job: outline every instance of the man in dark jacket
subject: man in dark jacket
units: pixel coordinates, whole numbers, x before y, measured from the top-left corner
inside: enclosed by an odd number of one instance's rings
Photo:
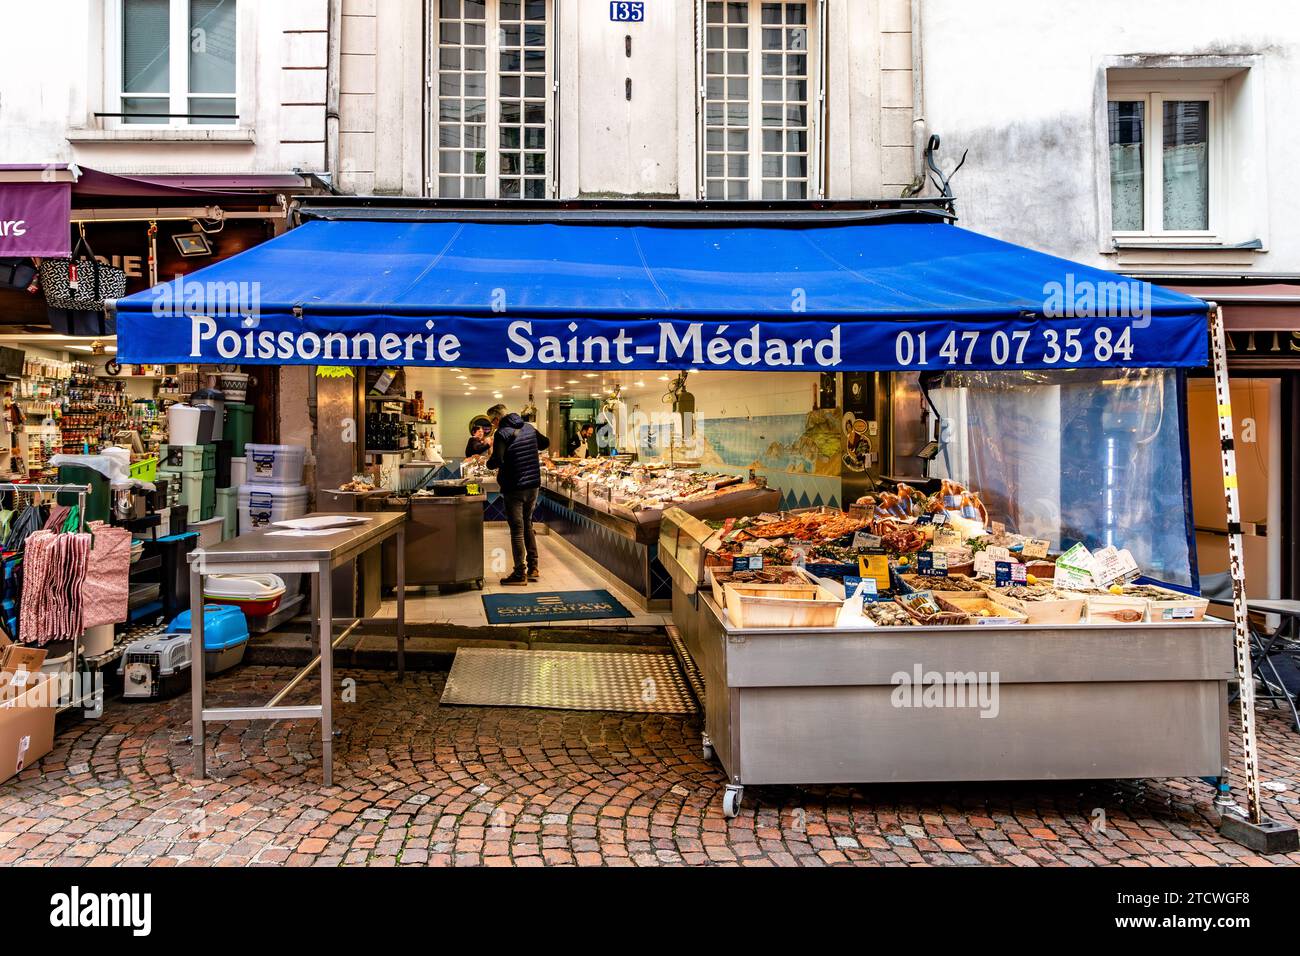
[[[486,467],[496,470],[511,534],[514,568],[510,575],[500,580],[502,585],[523,585],[539,579],[537,546],[533,528],[533,517],[540,486],[539,453],[549,448],[549,439],[515,413],[508,413],[504,405],[495,405],[487,413],[495,429],[491,454]]]

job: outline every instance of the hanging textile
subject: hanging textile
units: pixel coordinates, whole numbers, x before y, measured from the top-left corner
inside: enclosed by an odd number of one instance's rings
[[[9,534],[5,537],[4,551],[18,551],[22,549],[25,541],[29,535],[40,529],[44,521],[44,514],[40,506],[30,505],[21,510],[12,522]]]
[[[126,621],[128,616],[129,583],[132,537],[127,529],[113,528],[102,522],[92,522],[87,527],[93,538],[81,591],[82,625],[87,628]]]
[[[23,558],[21,552],[0,556],[0,623],[9,638],[13,641],[19,641],[19,620],[22,585],[22,564]]]
[[[61,531],[70,512],[70,507],[62,504],[57,504],[50,507],[48,516],[42,526],[42,530],[55,531]]]
[[[53,639],[67,639],[82,632],[82,592],[92,540],[91,534],[62,534],[41,530],[32,533],[26,538],[23,548],[23,582],[19,615],[20,640],[27,644],[43,645]]]

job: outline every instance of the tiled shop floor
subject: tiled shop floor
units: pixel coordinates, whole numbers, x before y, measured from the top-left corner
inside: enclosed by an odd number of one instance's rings
[[[559,536],[543,534],[537,536],[541,580],[526,588],[547,591],[607,590],[633,614],[632,618],[601,619],[583,622],[567,620],[555,623],[568,629],[578,624],[597,626],[658,626],[669,622],[666,614],[646,612],[628,587],[612,575],[597,569]],[[509,532],[505,523],[493,522],[485,525],[484,540],[484,590],[469,588],[440,594],[435,591],[409,593],[407,600],[407,620],[411,622],[448,623],[465,626],[488,626],[481,597],[484,593],[517,592],[524,589],[517,586],[502,586],[498,581],[512,569]],[[377,617],[395,617],[395,602],[390,599],[385,601]],[[531,626],[545,626],[545,622]]]
[[[240,723],[213,729],[209,737],[212,780],[191,783],[187,696],[161,703],[111,703],[100,719],[85,719],[62,731],[51,754],[0,787],[0,864],[147,865],[361,864],[392,865],[896,865],[1141,866],[1296,863],[1300,857],[1263,859],[1217,836],[1209,787],[1196,780],[844,787],[749,787],[738,819],[721,816],[722,771],[700,755],[698,721],[676,717],[438,706],[443,673],[410,674],[403,683],[374,671],[343,671],[340,680],[355,679],[356,703],[337,702],[336,787],[320,788],[318,725],[309,721]],[[1267,812],[1274,817],[1300,820],[1300,739],[1274,710],[1261,709],[1259,725]],[[261,703],[289,677],[285,668],[246,667],[209,682],[210,699],[217,705]],[[310,700],[309,683],[294,693]]]

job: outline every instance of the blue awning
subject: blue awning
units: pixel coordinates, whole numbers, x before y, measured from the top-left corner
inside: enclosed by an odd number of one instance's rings
[[[116,302],[120,361],[340,365],[434,365],[488,368],[595,369],[918,370],[1137,366],[1196,367],[1207,363],[1206,305],[1196,298],[1026,249],[943,223],[919,222],[804,226],[715,226],[316,220],[222,262]]]

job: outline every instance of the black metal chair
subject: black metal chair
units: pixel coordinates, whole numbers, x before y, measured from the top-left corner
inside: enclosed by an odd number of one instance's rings
[[[1247,608],[1253,615],[1272,614],[1282,617],[1277,630],[1270,631],[1253,619],[1247,622],[1251,645],[1251,668],[1257,685],[1255,702],[1266,701],[1276,706],[1284,701],[1291,712],[1293,729],[1300,733],[1300,712],[1297,708],[1296,696],[1289,692],[1273,660],[1274,655],[1300,652],[1300,601],[1288,600],[1247,599]],[[1201,576],[1201,594],[1214,604],[1225,607],[1231,616],[1232,604],[1232,583],[1230,574],[1224,573]],[[1230,699],[1235,701],[1239,693],[1239,689]]]

